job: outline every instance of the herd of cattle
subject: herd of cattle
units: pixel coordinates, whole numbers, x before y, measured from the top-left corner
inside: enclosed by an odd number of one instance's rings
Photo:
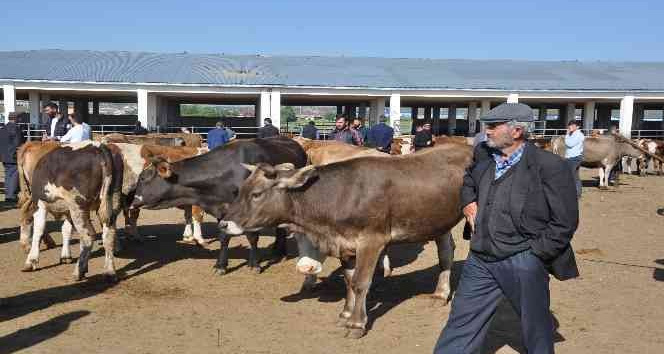
[[[459,198],[464,172],[472,160],[472,142],[465,138],[438,137],[434,147],[410,154],[407,138],[396,139],[391,154],[335,142],[282,137],[234,141],[210,151],[203,147],[199,136],[191,134],[167,136],[127,136],[111,134],[83,143],[62,145],[52,142],[27,142],[18,151],[20,187],[20,243],[28,254],[23,271],[37,270],[41,240],[51,247],[55,242],[44,232],[47,214],[63,220],[61,262],[71,264],[70,239],[74,230],[79,234],[81,250],[73,275],[76,280],[82,280],[88,271],[88,261],[93,245],[95,230],[91,217],[94,211],[102,227],[102,241],[105,252],[104,275],[115,281],[114,253],[120,250],[116,237],[116,220],[120,213],[124,213],[126,237],[142,241],[136,225],[140,208],[161,209],[176,207],[184,210],[185,221],[184,240],[208,246],[200,231],[204,212],[218,219],[220,250],[215,267],[220,275],[227,272],[229,236],[245,234],[250,244],[248,267],[259,272],[258,235],[267,227],[277,227],[274,252],[284,256],[287,235],[296,236],[300,258],[297,269],[307,275],[304,286],[312,286],[326,256],[340,258],[348,291],[338,324],[346,327],[351,338],[364,336],[367,321],[366,300],[376,266],[380,264],[388,276],[391,268],[384,249],[391,243],[436,241],[441,271],[434,296],[448,302],[451,296],[450,275],[455,247],[450,231],[462,218]],[[585,140],[584,166],[600,168],[600,187],[607,187],[608,172],[624,157],[639,158],[643,169],[651,159],[658,174],[664,173],[664,143],[655,141],[632,142],[616,136],[590,137]],[[559,138],[548,142],[535,142],[557,154],[565,154]]]

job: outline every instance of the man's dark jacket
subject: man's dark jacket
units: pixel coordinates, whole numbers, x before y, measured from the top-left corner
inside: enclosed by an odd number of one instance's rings
[[[57,122],[55,126],[54,133],[53,137],[62,137],[68,132],[70,123],[67,117],[61,116]],[[51,137],[51,126],[53,119],[57,119],[54,117],[49,119],[46,127],[48,136]]]
[[[559,280],[571,279],[579,275],[573,251],[570,242],[578,225],[578,201],[573,176],[568,167],[560,157],[549,152],[540,149],[528,142],[519,164],[526,164],[513,178],[510,200],[510,212],[512,220],[520,234],[528,239],[532,252],[542,260],[550,273]],[[466,172],[461,194],[461,205],[465,206],[474,201],[478,201],[478,208],[483,208],[482,201],[477,200],[477,187],[482,179],[483,174],[493,170],[491,166],[496,164],[491,156],[490,149],[484,142],[475,148],[474,162]]]
[[[1,162],[5,163],[16,164],[16,156],[18,147],[23,143],[25,139],[19,126],[13,122],[8,122],[4,127],[0,128],[0,156]]]
[[[266,124],[266,125],[258,129],[257,136],[257,138],[266,138],[270,137],[279,136],[279,129],[274,126],[270,124]]]

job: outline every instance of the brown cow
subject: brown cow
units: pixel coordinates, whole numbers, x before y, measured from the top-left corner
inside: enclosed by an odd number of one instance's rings
[[[301,145],[308,157],[308,163],[314,165],[319,166],[348,159],[364,156],[390,156],[372,148],[361,147],[332,140],[328,141],[314,140],[298,137],[293,139]]]
[[[220,224],[228,233],[235,234],[276,225],[285,225],[292,231],[304,234],[325,253],[341,259],[343,265],[347,291],[345,305],[339,317],[340,324],[348,328],[348,336],[358,338],[364,335],[367,321],[366,298],[380,253],[389,243],[406,242],[419,242],[436,239],[441,271],[434,296],[448,300],[451,294],[449,281],[454,247],[450,231],[461,219],[460,192],[465,170],[472,160],[472,147],[458,144],[443,144],[415,154],[391,158],[367,157],[353,159],[319,167],[309,166],[296,170],[285,171],[267,165],[247,166],[253,172],[243,185],[237,198],[229,207],[228,212]]]
[[[202,140],[199,134],[194,134],[175,133],[163,134],[133,135],[128,135],[117,133],[112,133],[107,135],[97,134],[93,134],[93,140],[105,143],[126,143],[143,145],[146,144],[151,145],[174,146],[202,147]]]
[[[643,150],[648,152],[649,156],[643,158],[639,160],[639,168],[641,176],[645,176],[651,160],[653,165],[653,171],[658,175],[664,174],[664,140],[641,139],[636,142]]]

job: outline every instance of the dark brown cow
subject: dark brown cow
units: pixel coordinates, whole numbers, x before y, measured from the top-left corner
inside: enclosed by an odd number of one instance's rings
[[[30,209],[35,210],[33,215],[34,225],[31,250],[26,261],[26,269],[36,269],[37,265],[40,237],[44,232],[47,212],[65,217],[69,226],[66,230],[63,225],[63,240],[68,237],[74,226],[80,235],[81,252],[73,274],[76,280],[83,279],[88,270],[88,261],[92,248],[95,231],[90,219],[90,211],[96,211],[102,225],[102,237],[105,250],[105,269],[104,274],[108,277],[115,279],[115,270],[113,254],[115,247],[115,220],[120,210],[123,164],[120,156],[112,154],[110,150],[102,144],[83,143],[78,146],[72,145],[56,148],[42,157],[37,163],[32,176]],[[63,249],[69,249],[63,243]]]
[[[460,194],[465,169],[472,160],[471,146],[453,143],[440,145],[415,154],[393,158],[364,157],[318,167],[308,166],[298,170],[282,171],[278,168],[264,165],[246,166],[254,171],[243,185],[237,198],[229,207],[228,213],[220,224],[228,233],[235,234],[276,225],[286,225],[291,231],[305,234],[324,253],[341,259],[347,286],[346,302],[340,316],[340,324],[349,328],[347,335],[356,338],[364,335],[367,321],[366,300],[373,273],[381,252],[388,244],[400,242],[419,242],[436,239],[441,270],[435,293],[436,297],[448,300],[451,294],[449,281],[454,247],[450,231],[461,219]]]

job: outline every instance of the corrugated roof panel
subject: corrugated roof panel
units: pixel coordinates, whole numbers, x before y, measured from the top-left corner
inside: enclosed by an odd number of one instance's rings
[[[664,91],[664,63],[621,62],[536,61],[494,60],[369,58],[300,56],[268,56],[108,51],[33,50],[26,51],[0,52],[0,79],[136,83],[197,84],[216,85],[268,85],[391,88],[539,90],[643,90]]]

